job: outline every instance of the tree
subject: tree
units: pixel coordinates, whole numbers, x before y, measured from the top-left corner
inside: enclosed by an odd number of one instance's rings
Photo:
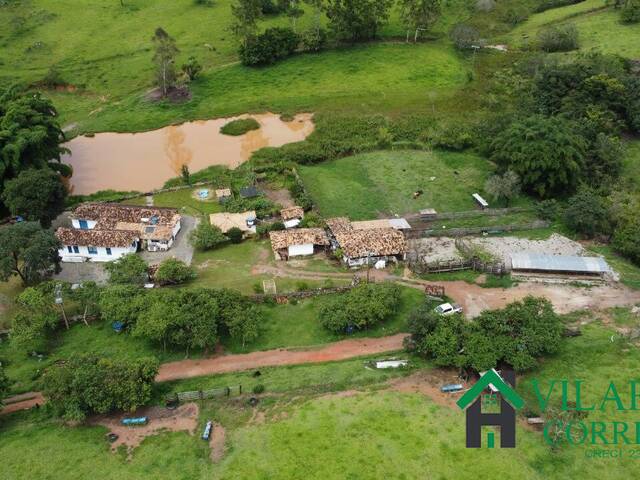
[[[42,351],[46,349],[49,335],[58,325],[60,317],[56,311],[52,299],[40,289],[29,287],[17,297],[17,302],[19,309],[13,319],[11,334],[11,342],[16,345],[25,352]]]
[[[148,282],[148,266],[142,258],[134,253],[129,253],[112,262],[106,263],[105,269],[110,275],[109,282],[113,284],[123,284],[142,285]]]
[[[520,194],[520,179],[517,174],[510,170],[509,170],[502,175],[493,175],[486,180],[485,189],[496,201],[504,202],[507,207],[509,206],[510,202]]]
[[[194,269],[182,261],[174,258],[170,258],[163,261],[159,266],[154,276],[154,280],[161,285],[173,285],[182,284],[194,279],[196,277],[196,273]]]
[[[213,226],[207,221],[201,221],[193,231],[191,232],[189,240],[192,245],[199,250],[210,250],[219,246],[225,243],[229,240],[217,226]]]
[[[239,52],[243,64],[248,66],[272,64],[281,59],[288,57],[294,53],[300,42],[300,38],[291,28],[283,28],[275,27],[267,29],[263,34],[257,36],[250,42],[246,45],[242,45]]]
[[[241,243],[244,237],[244,232],[243,234],[242,230],[237,227],[232,227],[226,234],[226,235],[233,244],[237,244]]]
[[[575,132],[576,128],[571,122],[559,117],[546,117],[539,115],[533,115],[525,119],[514,122],[496,136],[489,146],[491,160],[497,163],[500,167],[514,171],[520,177],[524,190],[544,198],[554,195],[571,194],[578,184],[585,159],[586,145],[584,138]]]
[[[202,66],[194,56],[190,56],[187,61],[187,62],[183,64],[181,68],[182,72],[186,75],[189,81],[194,81],[199,75],[202,70]]]
[[[64,210],[65,202],[68,192],[59,175],[51,169],[30,169],[22,172],[15,178],[6,182],[4,191],[1,198],[13,215],[19,215],[30,221],[39,221],[44,228],[50,227],[52,221]]]
[[[561,342],[563,327],[561,320],[554,312],[549,301],[543,298],[526,297],[523,301],[511,303],[504,309],[484,312],[472,322],[467,322],[460,316],[443,317],[433,314],[429,305],[423,306],[410,316],[409,327],[411,334],[411,339],[407,346],[420,355],[433,360],[435,364],[442,366],[470,367],[478,371],[496,367],[501,361],[512,365],[516,371],[524,371],[535,366],[538,357],[556,352]]]
[[[162,28],[158,26],[152,39],[155,45],[155,51],[153,60],[156,65],[156,80],[163,97],[167,96],[170,90],[176,86],[177,77],[175,61],[176,57],[179,52],[174,39]]]
[[[475,27],[462,23],[458,23],[450,30],[449,36],[458,50],[466,50],[479,45],[481,42],[480,33]]]
[[[255,36],[257,29],[257,22],[262,16],[262,9],[261,0],[236,0],[231,6],[233,21],[231,27],[231,31],[243,47],[247,47],[251,40]]]
[[[564,213],[565,222],[570,229],[587,237],[592,238],[597,235],[609,233],[611,226],[609,210],[604,199],[591,189],[587,188],[582,188],[577,194],[570,198]]]
[[[3,405],[3,400],[4,398],[7,394],[9,390],[10,384],[8,377],[5,374],[2,364],[0,364],[0,407],[4,406]]]
[[[52,231],[42,229],[37,222],[21,222],[0,229],[0,280],[7,281],[11,276],[16,275],[20,277],[24,285],[36,283],[52,272],[59,269],[59,260],[58,251],[60,244]]]
[[[221,323],[226,329],[231,338],[240,340],[243,347],[257,338],[260,332],[260,326],[264,320],[264,316],[261,310],[251,301],[237,292],[224,289],[215,292],[216,298],[220,309]]]
[[[394,0],[327,0],[325,7],[325,13],[329,20],[329,25],[337,39],[349,42],[353,42],[366,41],[375,38],[380,27],[386,23],[389,17],[389,10]]]
[[[79,287],[71,290],[71,298],[78,303],[83,313],[83,323],[88,326],[87,316],[93,317],[99,315],[100,311],[99,303],[101,296],[101,290],[95,282],[91,281],[80,283]]]
[[[434,24],[441,14],[441,0],[399,0],[400,16],[403,24],[407,31],[407,41],[408,43],[410,33],[414,31],[414,42],[417,42],[420,31],[426,31]]]
[[[73,355],[64,362],[48,368],[42,378],[43,394],[55,413],[67,420],[81,421],[89,414],[105,414],[115,411],[124,411],[133,412],[139,407],[145,405],[151,398],[153,382],[158,371],[159,364],[156,358],[145,358],[134,360],[119,360],[104,358],[89,354]]]
[[[357,287],[345,294],[339,295],[326,302],[320,309],[319,316],[321,324],[330,331],[337,333],[344,333],[350,330],[363,330],[383,322],[393,314],[399,302],[400,291],[397,285],[386,283],[384,284],[364,284]]]
[[[628,24],[632,24],[640,22],[640,0],[625,0],[622,7],[621,16],[621,22]]]
[[[68,150],[60,145],[66,140],[57,120],[57,112],[52,103],[38,93],[28,92],[14,87],[5,91],[0,90],[0,193],[4,185],[5,181],[16,177],[20,172],[30,168],[43,168],[56,165],[50,162],[60,162],[61,155]]]
[[[111,285],[101,291],[99,296],[98,303],[102,319],[110,323],[114,323],[118,322],[128,327],[134,326],[140,313],[147,307],[146,297],[144,294],[144,290],[137,286],[124,284],[122,285]]]

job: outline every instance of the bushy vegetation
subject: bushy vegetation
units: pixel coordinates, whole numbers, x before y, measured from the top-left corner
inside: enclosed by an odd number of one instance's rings
[[[229,240],[217,226],[212,225],[205,219],[199,223],[195,229],[191,232],[189,240],[196,249],[204,251],[216,248],[224,244]]]
[[[161,262],[156,271],[153,277],[156,282],[163,286],[170,285],[177,285],[186,283],[192,280],[196,277],[195,269],[180,260],[174,258],[170,258]]]
[[[393,284],[366,284],[357,287],[345,294],[337,296],[329,301],[320,309],[319,316],[322,325],[329,330],[336,333],[342,333],[368,329],[381,323],[391,317],[399,302],[400,288]]]
[[[244,134],[250,131],[260,129],[260,124],[255,119],[251,118],[244,119],[240,119],[234,120],[224,125],[220,130],[222,134],[234,136],[239,136]]]
[[[114,261],[105,264],[105,270],[110,274],[109,282],[113,284],[128,284],[141,286],[149,280],[148,271],[148,266],[142,258],[134,253],[129,253]]]
[[[522,302],[515,302],[501,310],[485,311],[472,322],[467,322],[462,315],[442,316],[433,311],[431,306],[422,307],[412,314],[409,322],[412,335],[408,346],[418,354],[431,359],[439,366],[453,366],[481,371],[496,367],[504,361],[518,371],[528,370],[536,366],[539,357],[554,353],[559,349],[562,336],[563,327],[560,317],[554,313],[551,303],[543,298],[526,297]]]
[[[296,50],[300,42],[300,38],[291,28],[282,28],[274,27],[255,37],[251,37],[245,44],[241,45],[239,53],[241,60],[244,65],[251,66],[265,65],[272,64],[293,54]]]
[[[132,361],[121,361],[85,354],[73,356],[61,364],[49,368],[42,377],[43,393],[54,412],[65,419],[79,421],[94,413],[106,414],[116,410],[133,412],[151,399],[152,387],[159,366],[157,360],[151,358]]]
[[[547,52],[564,52],[579,49],[579,36],[577,28],[572,24],[564,24],[566,25],[551,26],[541,30],[538,35],[538,41],[541,49]]]

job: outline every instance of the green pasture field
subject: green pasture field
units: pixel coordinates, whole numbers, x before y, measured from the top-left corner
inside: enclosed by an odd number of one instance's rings
[[[550,10],[534,15],[528,20],[514,29],[508,34],[507,39],[516,46],[523,46],[536,41],[539,30],[549,25],[568,24],[574,24],[577,28],[579,33],[580,51],[584,52],[597,51],[602,53],[619,55],[631,59],[637,59],[640,55],[640,24],[624,24],[620,22],[620,11],[612,8],[605,8],[604,0],[587,0],[574,5]]]
[[[378,217],[418,213],[420,209],[433,208],[440,212],[468,211],[477,207],[471,195],[476,192],[484,195],[483,187],[486,180],[493,170],[492,164],[476,154],[433,150],[433,152],[401,151],[383,151],[363,154],[310,166],[300,166],[299,172],[307,189],[320,213],[326,217],[347,216],[354,220],[374,219]],[[412,193],[422,189],[423,194],[415,200]],[[526,204],[526,199],[520,199],[513,206]]]
[[[162,1],[136,0],[123,7],[116,1],[86,0],[81,7],[73,0],[32,0],[0,6],[0,23],[9,27],[0,30],[0,85],[38,84],[53,66],[70,86],[47,91],[60,111],[62,125],[71,125],[71,134],[100,131],[141,131],[187,120],[217,117],[267,109],[280,111],[363,110],[380,112],[403,108],[424,109],[429,95],[452,92],[467,81],[468,67],[465,60],[456,53],[443,33],[462,15],[459,0],[446,8],[442,20],[434,29],[440,39],[417,45],[408,45],[396,40],[297,56],[267,68],[247,68],[238,64],[235,43],[229,30],[231,19],[230,0],[217,0],[209,6],[196,5],[192,0]],[[147,95],[154,85],[152,34],[159,25],[175,38],[180,52],[177,63],[181,65],[190,56],[195,56],[204,67],[201,77],[191,85],[193,99],[181,104],[149,101]],[[270,16],[260,23],[262,28],[290,23],[284,16]],[[386,34],[393,36],[399,33],[395,11]],[[304,28],[311,20],[311,15],[305,15],[298,24]]]
[[[209,419],[220,421],[226,430],[227,453],[219,464],[209,463],[207,443],[184,432],[163,433],[145,440],[127,460],[125,453],[110,454],[103,427],[67,427],[48,418],[45,411],[19,414],[4,418],[0,424],[0,453],[4,459],[0,466],[1,478],[33,476],[40,478],[79,479],[98,473],[101,479],[213,479],[297,478],[302,470],[307,478],[477,478],[477,471],[499,471],[502,479],[601,478],[605,480],[638,477],[640,465],[634,458],[610,459],[587,457],[588,447],[564,445],[554,451],[545,444],[541,433],[517,424],[517,449],[509,450],[465,449],[464,444],[464,414],[457,409],[437,404],[421,393],[402,393],[385,389],[384,381],[413,371],[381,372],[364,368],[364,359],[336,363],[263,369],[258,380],[250,372],[192,379],[157,386],[162,393],[243,384],[245,390],[261,382],[274,396],[264,396],[257,409],[266,419],[262,422],[251,421],[257,414],[240,399],[208,401],[201,403],[200,427]],[[584,336],[565,340],[559,353],[541,363],[540,367],[518,379],[528,407],[536,403],[526,386],[535,377],[546,383],[552,378],[583,379],[584,402],[598,401],[611,380],[622,386],[633,378],[634,367],[640,359],[638,349],[615,337],[614,332],[596,322],[582,327]],[[587,421],[633,421],[633,411],[610,414],[595,412],[588,415]],[[360,390],[349,395],[318,395],[323,392],[354,389]],[[424,362],[417,361],[414,368],[430,370]],[[621,447],[628,452],[634,445]]]

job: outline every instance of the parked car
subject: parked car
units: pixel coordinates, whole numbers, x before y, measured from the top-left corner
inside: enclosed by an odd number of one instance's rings
[[[435,312],[442,316],[446,316],[460,313],[464,312],[461,306],[457,304],[444,303],[435,308]]]

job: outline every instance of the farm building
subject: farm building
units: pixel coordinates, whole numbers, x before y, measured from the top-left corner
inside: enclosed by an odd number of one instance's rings
[[[534,254],[512,254],[511,261],[512,274],[563,275],[594,277],[602,277],[611,271],[610,267],[604,259],[599,257],[590,257]]]
[[[210,224],[216,226],[224,233],[226,233],[233,228],[238,228],[247,235],[256,234],[256,229],[257,219],[255,211],[246,211],[248,212],[236,213],[216,213],[210,215]]]
[[[304,217],[304,209],[298,206],[293,207],[287,208],[281,210],[281,216],[285,226],[287,229],[292,228],[299,226],[301,222]]]
[[[329,239],[325,231],[319,228],[310,228],[306,229],[299,229],[284,231],[276,231],[270,232],[270,238],[272,246],[276,259],[281,260],[287,260],[293,257],[314,255],[317,251],[326,249],[330,244]]]
[[[343,262],[352,267],[391,261],[396,262],[406,259],[407,247],[404,233],[391,227],[381,228],[356,229],[347,218],[334,218],[326,221],[332,236],[332,246],[335,250],[340,249],[343,255]]]
[[[228,188],[225,188],[221,189],[216,189],[215,191],[216,199],[217,199],[219,203],[223,203],[227,201],[232,197],[232,193],[230,189]]]
[[[261,193],[255,186],[250,186],[248,187],[244,187],[240,189],[239,193],[241,197],[246,199],[258,197]]]
[[[91,261],[104,262],[114,260],[128,253],[136,252],[140,247],[150,251],[167,250],[171,248],[181,227],[181,217],[176,209],[168,208],[144,207],[105,203],[85,203],[77,207],[70,216],[72,228],[60,227],[55,234],[63,245],[59,252],[63,262],[76,262]]]

